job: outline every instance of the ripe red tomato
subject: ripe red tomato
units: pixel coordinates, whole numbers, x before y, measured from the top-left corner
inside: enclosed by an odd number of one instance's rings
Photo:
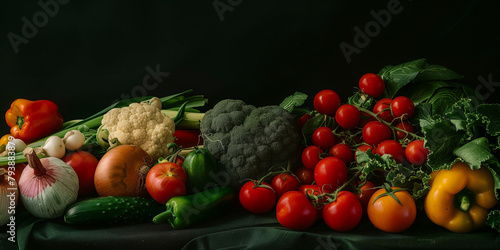
[[[340,97],[339,96],[335,91],[327,89],[318,92],[315,97],[313,101],[313,105],[316,111],[323,114],[331,116],[333,116],[337,110],[341,103]]]
[[[352,192],[346,191],[340,191],[338,195],[336,200],[326,205],[323,210],[323,219],[328,226],[335,231],[339,231],[343,232],[351,230],[357,226],[361,220],[362,216],[362,207],[359,199]]]
[[[395,126],[398,128],[409,132],[414,133],[415,131],[414,127],[408,122],[407,121],[403,121],[399,123]],[[396,130],[396,138],[399,140],[404,139],[407,135],[406,133],[398,130]]]
[[[344,161],[344,163],[349,164],[354,158],[354,154],[350,147],[346,144],[342,143],[341,143],[334,145],[329,151],[329,153],[333,156],[337,157]]]
[[[278,201],[276,208],[276,216],[279,223],[283,226],[290,229],[297,230],[301,230],[306,229],[313,225],[317,218],[317,210],[304,194],[298,191],[289,191],[282,196]]]
[[[302,129],[305,124],[308,120],[312,118],[312,116],[307,113],[306,113],[301,116],[301,117],[296,120],[296,124],[299,129]]]
[[[402,163],[405,159],[405,151],[404,149],[398,141],[392,140],[387,140],[382,142],[377,146],[376,153],[381,156],[385,154],[387,154],[391,155],[394,160],[398,163]]]
[[[377,145],[383,141],[388,140],[392,138],[392,132],[390,128],[386,125],[381,122],[377,121],[371,121],[366,124],[363,128],[362,135],[364,142],[365,142],[371,145]]]
[[[370,199],[367,211],[370,220],[374,226],[383,231],[391,233],[396,233],[401,232],[409,228],[415,220],[416,216],[416,204],[411,194],[406,191],[399,191],[394,193],[400,202],[399,204],[393,197],[388,195],[379,197],[379,195],[387,193],[385,189],[381,188],[372,195]],[[392,187],[392,189],[396,189],[398,187]]]
[[[314,171],[314,175],[316,183],[325,193],[329,193],[334,191],[340,186],[347,181],[347,177],[348,173],[346,165],[341,159],[337,157],[331,156],[323,159],[318,163]]]
[[[282,173],[274,176],[272,180],[271,185],[275,192],[278,199],[285,193],[289,191],[296,190],[299,188],[300,184],[299,179],[296,177],[288,173]]]
[[[360,201],[363,210],[363,214],[367,214],[367,207],[370,199],[373,194],[378,190],[374,187],[376,187],[374,183],[370,181],[364,181],[366,182],[361,181],[357,181],[358,185],[362,184],[362,186],[358,188],[358,193],[357,191],[356,195]]]
[[[96,191],[94,183],[94,174],[99,161],[95,156],[90,153],[86,151],[77,151],[68,154],[63,157],[62,160],[69,165],[74,169],[79,179],[79,184],[78,197],[85,197],[95,193]]]
[[[415,110],[415,108],[414,103],[407,97],[403,96],[399,96],[395,98],[391,102],[390,106],[392,113],[394,117],[401,117],[402,119],[406,119],[412,116]]]
[[[358,108],[353,105],[348,104],[344,104],[338,108],[335,115],[335,119],[336,121],[342,128],[347,129],[352,129],[356,127],[356,126],[360,121],[360,113],[358,109]]]
[[[424,145],[424,141],[422,140],[416,140],[409,143],[405,150],[405,156],[408,161],[413,164],[418,166],[423,164],[427,161],[427,157],[430,152],[429,149],[425,148]]]
[[[314,185],[301,185],[298,190],[300,192],[307,196],[310,195],[320,195],[322,192],[319,187],[320,186]],[[316,207],[317,211],[317,219],[321,219],[322,217],[322,213],[323,205],[320,205]],[[324,199],[320,199],[319,202],[323,202],[327,199],[326,198]]]
[[[314,180],[314,171],[310,169],[303,166],[301,166],[296,170],[295,174],[298,178],[300,182],[302,185],[306,185],[311,184]]]
[[[392,123],[394,119],[394,117],[391,112],[390,107],[392,100],[391,98],[383,98],[376,103],[373,108],[373,112],[379,117],[383,120],[387,122]]]
[[[186,195],[186,188],[185,184],[187,180],[187,175],[185,171],[182,166],[176,163],[170,162],[166,162],[157,164],[150,169],[146,177],[146,188],[151,197],[161,204],[165,204],[170,198],[177,196],[181,196]]]
[[[372,73],[367,73],[360,78],[359,83],[359,87],[361,91],[375,98],[381,95],[385,90],[385,83],[381,77],[376,74]]]
[[[256,182],[252,181],[249,181],[244,184],[240,190],[239,195],[239,200],[241,204],[248,212],[256,214],[263,214],[268,212],[272,210],[276,203],[276,196],[275,192],[271,186],[267,182],[262,182],[260,186],[256,186]]]
[[[334,134],[333,134],[331,129],[327,127],[319,127],[313,132],[312,137],[312,143],[317,146],[319,146],[321,150],[326,151],[330,149],[335,143],[336,140]]]
[[[320,161],[321,157],[322,151],[319,147],[315,145],[312,145],[305,148],[302,153],[302,162],[305,167],[312,170],[316,167],[316,164]]]

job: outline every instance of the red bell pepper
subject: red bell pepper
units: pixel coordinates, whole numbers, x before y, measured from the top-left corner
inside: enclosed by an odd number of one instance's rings
[[[58,111],[58,107],[54,102],[47,100],[32,101],[24,99],[17,99],[11,104],[11,108],[5,113],[5,118],[8,125],[11,129],[11,133],[14,137],[22,140],[27,144],[52,134],[58,131],[62,128],[63,120],[62,116]]]

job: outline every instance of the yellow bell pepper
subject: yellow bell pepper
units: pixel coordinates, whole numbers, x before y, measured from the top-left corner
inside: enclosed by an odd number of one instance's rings
[[[485,225],[489,209],[495,206],[498,201],[495,196],[494,180],[490,171],[484,166],[479,169],[472,170],[466,163],[458,162],[448,170],[441,170],[433,172],[429,183],[431,188],[425,199],[424,208],[429,219],[436,224],[456,233],[466,233],[480,228]]]
[[[8,143],[9,141],[9,137],[12,135],[10,134],[6,134],[0,138],[0,153],[5,151]]]

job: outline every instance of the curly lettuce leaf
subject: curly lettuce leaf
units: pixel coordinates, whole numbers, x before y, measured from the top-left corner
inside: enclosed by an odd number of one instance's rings
[[[494,229],[497,230],[500,234],[500,211],[498,210],[492,210],[494,211],[490,211],[487,218],[486,224],[490,226]]]
[[[454,149],[454,154],[461,159],[464,163],[468,164],[471,168],[475,169],[479,169],[483,163],[488,161],[494,158],[493,154],[491,152],[488,142],[487,138],[481,137],[469,142],[462,146]]]

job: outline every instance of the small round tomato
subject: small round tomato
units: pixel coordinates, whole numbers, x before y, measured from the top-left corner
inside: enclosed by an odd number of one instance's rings
[[[300,183],[298,178],[288,173],[281,173],[276,175],[275,175],[273,179],[272,180],[271,185],[275,192],[278,199],[285,193],[289,191],[296,190],[300,187]]]
[[[385,154],[387,154],[391,155],[394,160],[398,163],[402,163],[405,159],[405,151],[404,149],[398,141],[392,140],[387,140],[382,142],[377,146],[376,153],[381,156]]]
[[[301,155],[302,162],[305,167],[309,169],[314,170],[314,169],[321,158],[322,151],[318,146],[314,145],[311,145],[307,147],[302,151],[302,157]]]
[[[176,163],[170,162],[166,162],[157,164],[150,169],[146,177],[146,188],[151,197],[161,204],[165,204],[170,198],[177,196],[181,196],[186,195],[186,188],[185,184],[187,180],[187,175],[185,171],[182,166]]]
[[[307,196],[310,195],[318,195],[322,194],[322,192],[319,187],[320,186],[314,185],[301,185],[298,190],[300,192]],[[316,205],[317,213],[317,219],[321,219],[322,217],[322,213],[323,205],[318,205],[317,207]],[[327,199],[320,199],[319,202],[323,202]]]
[[[265,182],[262,182],[261,185],[257,186],[255,181],[249,181],[244,184],[240,190],[239,195],[239,200],[241,204],[248,212],[256,214],[263,214],[268,212],[272,210],[276,203],[276,196],[275,192],[269,184]]]
[[[377,145],[383,141],[388,140],[392,138],[392,132],[390,128],[386,125],[381,122],[377,121],[371,121],[366,124],[363,128],[362,133],[363,141],[371,145]]]
[[[340,186],[346,182],[348,173],[346,165],[340,158],[332,156],[323,159],[318,163],[314,171],[314,175],[316,183],[325,193],[329,193],[334,191]]]
[[[429,149],[425,148],[424,145],[424,141],[422,140],[416,140],[409,143],[405,150],[405,156],[408,161],[413,164],[419,166],[423,164],[427,161],[427,157],[430,152]]]
[[[408,122],[406,121],[404,121],[397,124],[396,127],[402,130],[404,130],[411,133],[414,133],[415,131],[414,127]],[[407,135],[408,134],[402,131],[396,130],[396,138],[399,140],[404,139]]]
[[[282,196],[278,201],[276,208],[276,216],[279,223],[283,226],[290,229],[297,230],[301,230],[306,229],[312,226],[315,222],[317,218],[317,210],[304,194],[298,191],[289,191]]]
[[[346,144],[342,143],[341,143],[334,145],[329,151],[329,153],[333,156],[337,157],[344,161],[344,163],[349,164],[354,158],[354,154],[350,147]]]
[[[330,149],[335,143],[336,140],[334,134],[333,134],[331,129],[327,127],[319,127],[313,132],[312,137],[312,143],[317,146],[320,147],[321,150],[326,151]]]
[[[390,109],[390,105],[392,101],[392,99],[390,98],[383,98],[376,103],[373,108],[373,112],[379,117],[383,120],[387,122],[392,123],[394,119],[394,117],[391,112]]]
[[[313,105],[315,110],[320,113],[323,114],[331,116],[335,115],[335,113],[340,105],[341,101],[339,95],[334,91],[329,89],[325,89],[318,92],[315,97],[313,101]]]
[[[416,205],[414,200],[410,193],[404,190],[394,192],[395,197],[396,196],[400,203],[399,203],[392,197],[388,195],[380,196],[387,193],[386,188],[381,188],[372,195],[370,199],[367,211],[370,220],[374,226],[383,231],[391,233],[396,233],[401,232],[409,228],[415,220],[416,216]],[[392,190],[399,189],[396,187],[392,187]]]
[[[399,96],[395,98],[391,102],[390,106],[392,113],[394,117],[401,117],[402,119],[406,119],[412,116],[415,110],[415,108],[414,103],[407,97],[403,96]]]
[[[361,220],[362,216],[362,207],[359,199],[352,192],[346,191],[340,191],[338,195],[336,200],[326,205],[323,209],[323,219],[328,226],[335,231],[339,231],[343,232],[351,230],[357,226]]]
[[[95,193],[96,191],[94,183],[94,174],[99,161],[95,156],[90,153],[86,151],[75,151],[64,156],[64,157],[60,159],[69,165],[74,169],[79,179],[79,184],[78,197],[80,198],[88,196]]]
[[[306,185],[311,184],[314,180],[314,171],[310,169],[303,166],[300,166],[295,172],[295,174],[298,178],[300,182],[302,185]]]
[[[367,73],[362,76],[359,81],[359,87],[361,91],[375,98],[381,95],[385,90],[385,83],[381,77],[376,74],[372,73]]]
[[[361,187],[358,186],[357,190],[356,195],[360,201],[363,210],[363,214],[367,214],[367,209],[371,196],[377,191],[376,187],[374,183],[370,181],[357,181],[358,185],[361,185]]]
[[[338,108],[335,115],[335,119],[336,121],[339,125],[340,126],[345,129],[352,129],[356,127],[356,126],[360,121],[360,113],[358,109],[358,108],[353,105],[348,104],[344,104]]]
[[[306,113],[301,116],[301,117],[296,120],[296,124],[299,129],[302,129],[307,121],[311,119],[313,117],[310,114]]]

